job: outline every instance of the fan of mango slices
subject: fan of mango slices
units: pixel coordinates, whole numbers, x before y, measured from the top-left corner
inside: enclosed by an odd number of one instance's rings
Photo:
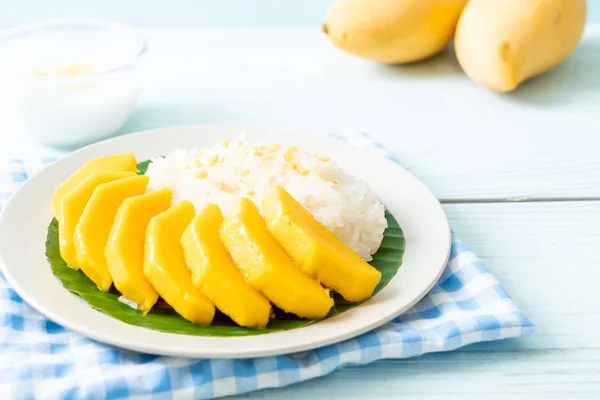
[[[381,278],[381,273],[362,259],[319,222],[281,186],[274,187],[263,201],[264,217],[249,198],[241,198],[230,214],[224,217],[218,205],[210,204],[197,213],[189,200],[172,204],[173,194],[169,188],[147,191],[149,177],[137,174],[137,160],[133,153],[120,153],[89,160],[56,188],[50,206],[59,226],[59,244],[61,257],[71,268],[80,269],[101,291],[108,291],[114,285],[126,303],[145,313],[149,312],[160,297],[185,319],[200,325],[210,325],[217,309],[241,326],[251,328],[264,328],[273,316],[271,303],[286,312],[308,319],[323,319],[334,305],[330,290],[336,291],[349,302],[360,302],[370,297]]]

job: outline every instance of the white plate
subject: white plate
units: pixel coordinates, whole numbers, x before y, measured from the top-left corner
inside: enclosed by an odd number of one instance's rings
[[[450,249],[450,232],[447,220],[440,204],[431,192],[409,172],[381,156],[338,141],[287,130],[250,126],[198,126],[157,130],[122,136],[86,147],[59,160],[31,178],[15,193],[0,215],[0,263],[5,277],[24,300],[51,320],[96,340],[124,348],[148,353],[199,358],[245,358],[298,352],[345,340],[382,325],[410,308],[430,290],[443,271]],[[242,132],[246,133],[249,142],[267,142],[291,145],[329,155],[345,169],[363,179],[391,212],[402,228],[406,239],[406,250],[401,268],[385,288],[371,299],[363,304],[337,316],[309,326],[293,330],[254,336],[225,338],[192,336],[159,332],[127,324],[93,309],[82,299],[66,290],[53,275],[44,254],[47,227],[52,217],[49,207],[51,196],[56,186],[89,158],[118,152],[131,151],[141,160],[165,154],[177,148],[196,148],[213,145],[219,140],[231,138]]]

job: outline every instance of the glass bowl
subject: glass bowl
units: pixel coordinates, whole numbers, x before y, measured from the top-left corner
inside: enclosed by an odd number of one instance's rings
[[[114,22],[86,19],[67,19],[22,25],[7,31],[0,39],[0,105],[10,118],[17,131],[27,132],[43,144],[71,148],[78,147],[111,136],[121,128],[129,118],[135,106],[141,85],[140,58],[147,50],[146,40],[139,32],[128,26]]]

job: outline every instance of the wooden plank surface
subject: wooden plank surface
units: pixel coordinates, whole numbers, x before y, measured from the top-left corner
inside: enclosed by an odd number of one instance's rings
[[[442,199],[468,199],[522,197],[575,197],[600,195],[600,166],[596,149],[600,147],[600,115],[597,110],[600,96],[600,29],[590,28],[587,36],[569,60],[557,69],[529,83],[513,94],[499,95],[480,88],[463,75],[451,50],[431,61],[404,67],[384,67],[349,56],[335,49],[320,32],[306,29],[285,31],[275,30],[246,31],[243,36],[231,31],[219,31],[201,36],[191,34],[186,53],[177,44],[188,34],[184,31],[148,35],[154,50],[148,61],[149,87],[138,119],[134,119],[135,128],[163,126],[166,119],[183,124],[228,122],[273,124],[315,130],[361,129],[381,140],[398,155],[404,166],[416,173]],[[180,85],[182,81],[186,81],[185,95]]]
[[[534,349],[553,348],[600,348],[600,306],[597,281],[600,273],[600,202],[558,202],[507,204],[474,204],[446,205],[445,209],[452,226],[460,237],[474,251],[501,282],[509,293],[537,327],[536,334],[516,341],[490,342],[480,347],[494,350],[530,348]]]
[[[535,399],[597,399],[600,392],[600,349],[556,350],[539,350],[496,352],[465,352],[457,351],[445,354],[439,353],[405,360],[381,361],[366,367],[350,367],[337,371],[326,377],[301,383],[287,388],[263,390],[243,397],[262,399],[420,399],[434,400],[463,399],[471,400],[492,399],[530,400]]]
[[[590,25],[584,39],[574,54],[559,68],[528,83],[513,94],[499,95],[478,87],[462,73],[451,50],[429,61],[402,67],[386,67],[352,57],[335,49],[321,32],[314,28],[266,29],[146,30],[151,49],[145,62],[145,83],[138,108],[122,132],[181,125],[212,123],[241,123],[285,126],[314,131],[363,130],[385,143],[400,159],[402,164],[419,176],[439,197],[445,200],[565,197],[600,197],[600,159],[596,156],[600,143],[600,115],[598,111],[600,96],[600,25]],[[11,146],[0,146],[0,157],[49,150],[36,147],[24,133],[11,130],[7,114],[1,123],[0,138],[11,141]]]

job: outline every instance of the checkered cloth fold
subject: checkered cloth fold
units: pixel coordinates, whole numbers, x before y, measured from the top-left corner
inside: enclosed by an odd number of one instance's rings
[[[449,262],[439,281],[426,297],[405,314],[373,331],[343,342],[299,354],[244,360],[196,360],[148,355],[117,349],[88,339],[46,319],[26,304],[0,275],[0,392],[2,398],[12,399],[131,398],[137,399],[160,398],[202,399],[244,393],[264,388],[280,387],[324,375],[344,366],[367,364],[384,358],[406,358],[432,352],[452,350],[471,343],[515,337],[533,330],[533,325],[515,304],[502,286],[457,236],[454,234]],[[11,160],[8,172],[0,175],[0,208],[15,189],[33,173],[53,160],[43,159],[33,161]],[[331,136],[381,153],[388,158],[392,158],[383,147],[364,134],[336,134]]]

